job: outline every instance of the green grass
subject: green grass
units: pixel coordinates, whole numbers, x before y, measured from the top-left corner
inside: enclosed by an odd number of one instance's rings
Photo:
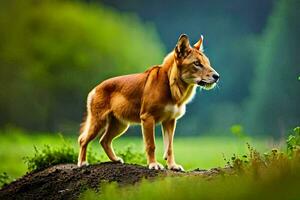
[[[182,164],[187,170],[197,168],[208,168],[224,166],[228,160],[235,170],[235,175],[222,175],[212,179],[209,181],[201,177],[174,177],[160,178],[153,181],[144,180],[140,183],[124,187],[120,187],[115,183],[109,183],[102,185],[101,194],[97,193],[93,190],[89,190],[81,194],[81,199],[148,199],[249,199],[292,199],[298,199],[300,193],[297,188],[300,183],[300,174],[298,173],[300,169],[300,128],[295,128],[293,133],[287,138],[285,151],[272,149],[274,146],[281,147],[266,139],[251,139],[242,134],[239,127],[235,127],[232,131],[236,137],[177,137],[175,140],[175,152],[178,163]],[[27,156],[27,161],[31,162],[30,168],[34,169],[41,166],[46,167],[48,162],[43,160],[50,160],[52,164],[67,161],[76,162],[76,154],[73,149],[78,150],[77,139],[76,135],[63,138],[58,134],[48,134],[44,133],[26,134],[21,131],[15,130],[9,130],[1,133],[0,148],[0,156],[2,163],[0,166],[0,186],[11,181],[12,178],[17,178],[25,174],[28,170],[23,158]],[[142,137],[121,137],[115,141],[114,145],[117,152],[122,156],[126,156],[131,159],[137,155],[132,152],[143,152],[143,142]],[[88,151],[95,155],[89,157],[100,157],[102,162],[108,160],[97,141],[93,141]],[[156,142],[157,146],[157,150],[156,154],[159,161],[163,163],[162,157],[163,153],[162,138],[157,138]],[[125,151],[129,145],[133,147],[133,151]],[[269,152],[264,155],[258,152]],[[140,162],[142,159],[136,159]],[[71,158],[67,158],[70,154]],[[223,158],[227,158],[226,162]],[[247,145],[246,142],[252,145]]]
[[[239,126],[234,126],[232,132],[237,137],[177,137],[174,144],[177,161],[184,166],[187,170],[197,168],[204,169],[226,165],[227,160],[234,170],[234,175],[221,175],[209,180],[199,176],[191,177],[174,177],[160,178],[152,181],[144,180],[140,183],[120,188],[116,183],[109,183],[102,185],[101,194],[88,190],[81,195],[81,199],[151,199],[266,199],[299,199],[300,192],[298,188],[300,181],[300,127],[295,128],[290,134],[283,147],[283,142],[277,144],[268,139],[252,139],[242,134]],[[0,186],[15,178],[22,176],[28,170],[22,158],[27,157],[32,161],[31,169],[41,166],[45,168],[48,162],[43,160],[50,160],[52,164],[68,161],[76,162],[76,153],[74,149],[78,150],[77,137],[73,136],[63,138],[58,134],[49,134],[43,133],[27,134],[17,130],[9,130],[1,134],[0,147],[0,156],[2,163],[0,167]],[[132,161],[144,150],[142,137],[121,137],[114,142],[115,150]],[[93,154],[90,158],[100,157],[102,161],[108,161],[98,142],[94,141],[90,146],[89,152]],[[162,157],[163,153],[162,138],[156,138],[157,150],[156,154],[159,161],[163,163]],[[128,146],[132,146],[133,150],[128,150]],[[35,149],[44,149],[36,152]],[[139,157],[136,161],[141,162]],[[279,147],[277,150],[272,147]],[[45,148],[46,144],[50,148]],[[68,158],[69,154],[73,158]]]
[[[186,170],[197,168],[204,168],[204,169],[221,166],[224,166],[225,162],[223,156],[230,158],[234,153],[241,154],[246,153],[246,140],[241,140],[231,137],[199,137],[185,138],[177,137],[174,142],[176,159],[178,163],[182,164]],[[47,145],[55,148],[64,145],[64,142],[58,134],[25,134],[21,132],[15,131],[1,134],[0,147],[0,159],[1,157],[0,173],[5,172],[12,178],[17,178],[25,174],[28,170],[23,158],[25,157],[34,155],[34,146],[40,149]],[[135,151],[143,153],[143,141],[142,137],[122,137],[115,140],[114,145],[117,152],[125,149],[129,145],[134,147]],[[97,140],[95,140],[90,144],[89,152],[92,152],[97,157],[102,158],[102,161],[109,161]],[[261,151],[263,151],[269,147],[265,139],[249,141],[254,147]],[[162,158],[163,152],[163,145],[162,138],[156,138],[157,151],[156,154],[158,159],[161,163],[165,163]],[[64,138],[78,151],[77,140],[75,136]]]
[[[153,181],[144,179],[141,183],[124,187],[119,186],[115,183],[110,183],[102,184],[101,193],[97,193],[93,190],[89,190],[83,193],[80,198],[86,200],[94,199],[113,200],[121,199],[125,200],[140,199],[146,200],[159,199],[172,199],[176,200],[183,199],[222,199],[226,200],[255,199],[268,199],[279,200],[283,199],[298,200],[300,196],[300,192],[299,188],[300,182],[300,127],[296,127],[286,141],[286,150],[272,149],[263,154],[259,152],[252,146],[248,145],[248,152],[242,156],[234,156],[228,163],[232,168],[231,174],[220,174],[214,178],[210,177],[209,179],[200,176],[174,177],[161,178]]]
[[[298,200],[300,193],[299,189],[300,179],[299,172],[296,177],[294,174],[287,174],[286,177],[277,177],[256,181],[248,177],[244,176],[219,177],[209,181],[199,177],[170,177],[153,181],[144,180],[144,181],[138,184],[125,187],[119,187],[114,183],[106,185],[100,195],[91,190],[82,194],[80,199],[89,200],[95,199],[110,200],[115,200],[119,199],[126,200],[142,199],[142,200],[165,199],[180,200],[182,199],[187,200],[191,199],[216,200],[222,199],[235,200],[254,200],[262,199],[266,200],[270,199],[277,200],[287,199],[292,200]]]

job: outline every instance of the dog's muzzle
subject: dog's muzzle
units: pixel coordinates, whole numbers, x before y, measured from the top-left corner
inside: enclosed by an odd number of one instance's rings
[[[201,80],[201,82],[200,80],[197,84],[200,86],[205,86],[207,83]]]

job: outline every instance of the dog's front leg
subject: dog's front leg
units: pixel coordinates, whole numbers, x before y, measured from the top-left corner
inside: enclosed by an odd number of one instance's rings
[[[176,125],[176,120],[174,119],[163,122],[162,125],[163,135],[165,147],[164,159],[168,160],[167,161],[167,163],[168,169],[182,171],[184,171],[183,167],[180,165],[176,164],[174,156],[173,147],[173,141]]]
[[[155,135],[154,131],[155,125],[155,121],[153,117],[149,115],[145,114],[141,116],[142,130],[144,139],[147,158],[149,169],[154,169],[156,170],[163,169],[163,166],[159,163],[156,161],[155,154]]]

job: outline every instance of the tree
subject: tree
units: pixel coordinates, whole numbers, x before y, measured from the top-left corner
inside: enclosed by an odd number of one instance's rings
[[[273,13],[270,17],[260,45],[257,49],[258,60],[258,64],[255,70],[255,75],[252,80],[252,94],[247,103],[246,114],[248,126],[255,132],[261,132],[276,135],[283,134],[287,130],[299,124],[300,114],[299,101],[300,103],[300,85],[297,76],[300,71],[299,65],[300,61],[299,51],[300,43],[299,37],[300,33],[299,11],[300,7],[300,2],[296,0],[290,0],[288,1],[282,0],[277,3]]]
[[[164,54],[164,49],[153,27],[149,25],[142,24],[137,17],[127,14],[121,14],[100,5],[88,4],[65,0],[49,1],[39,1],[31,0],[23,1],[14,0],[0,2],[0,36],[1,40],[0,47],[0,109],[1,113],[0,125],[11,123],[28,129],[39,130],[63,130],[70,125],[74,129],[74,121],[77,128],[85,107],[85,102],[88,91],[104,79],[114,76],[128,73],[145,71],[150,65],[161,62]]]

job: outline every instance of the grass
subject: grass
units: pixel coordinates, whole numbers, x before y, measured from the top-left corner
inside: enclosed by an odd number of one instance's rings
[[[285,149],[281,148],[274,149],[274,144],[266,139],[251,139],[241,135],[241,129],[237,126],[231,131],[239,137],[209,137],[175,138],[175,150],[177,161],[188,169],[198,168],[208,168],[229,165],[233,167],[234,171],[233,175],[222,174],[215,178],[208,180],[198,176],[192,177],[168,177],[150,181],[144,180],[138,184],[121,187],[114,183],[107,183],[102,186],[100,194],[90,190],[83,193],[80,199],[123,199],[127,200],[134,199],[245,199],[299,199],[300,192],[297,188],[300,184],[300,127],[295,128],[287,139]],[[49,164],[55,164],[65,162],[76,162],[77,146],[75,136],[64,139],[58,134],[25,134],[17,130],[11,130],[1,134],[0,147],[0,155],[3,163],[0,167],[0,186],[10,181],[9,175],[14,178],[21,176],[28,170],[22,159],[27,156],[26,160],[30,171],[40,167],[45,167]],[[127,161],[145,164],[140,153],[143,151],[143,142],[141,137],[122,137],[115,141],[115,147],[119,155],[124,157]],[[96,141],[90,145],[90,158],[94,163],[99,157],[102,162],[108,160]],[[157,138],[157,154],[160,162],[163,151],[162,139]],[[272,149],[263,154],[258,152],[266,152],[267,149]],[[135,146],[129,148],[131,144]]]
[[[231,157],[233,153],[240,154],[246,153],[247,149],[245,144],[247,140],[259,150],[264,152],[270,145],[268,141],[263,139],[251,140],[250,139],[242,140],[232,137],[198,137],[184,138],[176,137],[174,143],[177,162],[183,165],[186,169],[203,168],[205,169],[220,166],[224,166],[225,162],[223,157]],[[15,130],[10,130],[0,134],[0,156],[2,163],[0,166],[0,173],[6,172],[12,179],[17,178],[25,174],[28,170],[23,157],[29,156],[33,156],[35,152],[35,147],[38,149],[42,149],[44,145],[48,145],[52,148],[58,148],[66,144],[61,138],[59,134],[42,133],[34,134],[26,134],[21,131]],[[130,145],[134,148],[136,152],[143,153],[143,141],[142,137],[122,137],[115,140],[114,144],[115,150],[121,154]],[[97,141],[96,140],[91,143],[89,151],[93,153],[96,158],[100,158],[103,161],[108,161],[108,159]],[[162,138],[156,138],[157,150],[156,156],[160,162],[165,163],[162,158],[163,152],[163,145]],[[65,137],[65,140],[74,148],[78,151],[77,139],[74,135],[73,137]]]
[[[112,200],[119,199],[126,200],[141,199],[145,200],[162,199],[169,199],[178,200],[183,199],[188,200],[192,199],[215,200],[223,199],[238,200],[266,199],[281,200],[281,199],[298,200],[300,193],[299,191],[300,177],[298,172],[297,177],[293,174],[289,174],[284,177],[269,178],[263,178],[259,181],[255,181],[255,180],[246,176],[219,177],[215,179],[208,181],[198,177],[171,177],[154,181],[149,181],[145,180],[138,185],[123,187],[118,187],[117,184],[109,184],[104,187],[101,195],[91,191],[85,192],[80,199],[88,200],[95,199]]]
[[[236,200],[245,199],[269,199],[278,200],[283,199],[298,200],[300,195],[299,187],[300,183],[300,127],[296,127],[286,142],[287,150],[272,149],[264,154],[259,153],[256,149],[248,145],[248,153],[242,156],[234,156],[228,164],[233,167],[233,175],[222,174],[212,179],[208,180],[202,177],[197,176],[189,177],[171,177],[163,178],[153,181],[145,180],[138,184],[121,187],[114,183],[107,183],[101,189],[101,194],[91,190],[85,192],[81,195],[80,199],[88,200],[93,199],[113,200],[118,199],[128,200],[137,199],[149,200],[156,199],[212,199]]]

